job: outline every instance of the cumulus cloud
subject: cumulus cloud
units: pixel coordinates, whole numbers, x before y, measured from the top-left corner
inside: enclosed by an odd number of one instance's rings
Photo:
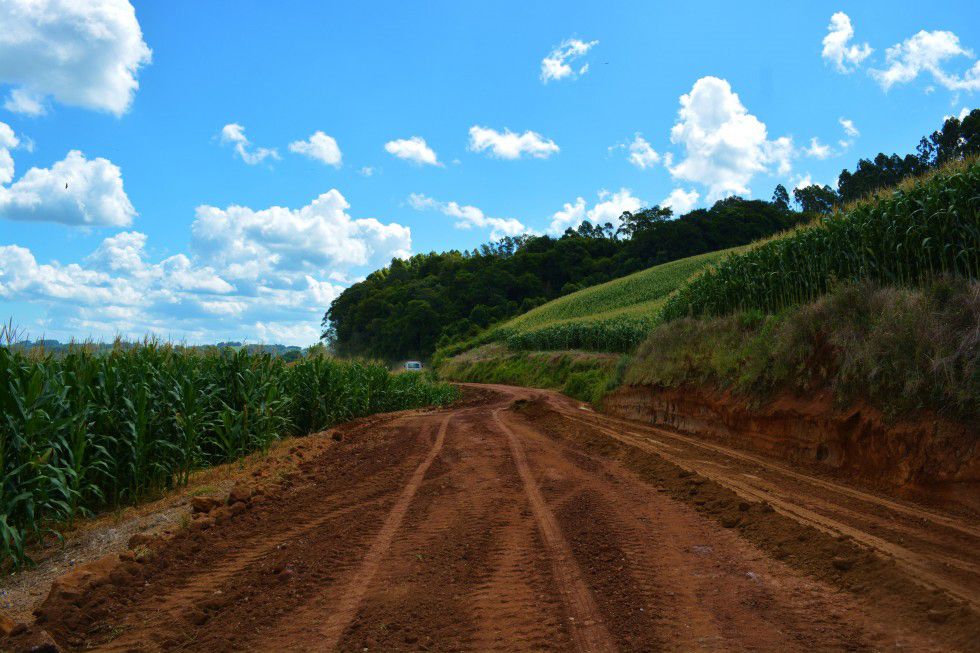
[[[836,12],[831,18],[828,28],[828,32],[823,41],[822,57],[827,61],[833,64],[840,73],[850,73],[872,54],[873,50],[867,43],[859,44],[849,44],[854,35],[854,31],[849,16],[843,12]]]
[[[0,186],[0,217],[25,221],[46,221],[82,226],[129,226],[136,212],[124,190],[121,170],[109,160],[102,158],[87,160],[82,152],[73,149],[62,161],[57,162],[50,168],[31,168],[19,180],[8,186]],[[4,150],[0,148],[0,180],[8,176],[8,182],[13,174],[12,160],[7,168],[3,156]],[[0,128],[0,142],[4,131]]]
[[[92,253],[77,263],[39,262],[30,250],[16,245],[0,246],[0,299],[43,304],[48,315],[76,335],[86,331],[106,338],[119,333],[140,336],[146,333],[209,342],[225,339],[261,339],[292,344],[311,344],[319,337],[318,324],[327,305],[341,292],[354,268],[384,264],[391,256],[408,257],[411,245],[409,228],[394,224],[385,224],[373,219],[354,219],[347,214],[348,205],[341,194],[333,189],[300,209],[277,207],[255,210],[244,207],[200,207],[192,227],[192,254],[179,253],[153,262],[147,251],[147,235],[129,230],[104,239]]]
[[[689,93],[681,96],[677,121],[671,131],[671,141],[684,147],[685,155],[681,161],[668,167],[675,179],[702,183],[708,190],[709,201],[733,194],[750,194],[749,183],[756,174],[767,172],[774,166],[778,174],[789,173],[794,150],[791,138],[785,136],[769,141],[766,125],[745,108],[726,80],[709,76],[697,80]]]
[[[541,62],[540,78],[543,83],[566,78],[575,78],[586,73],[590,66],[586,63],[575,69],[571,64],[577,61],[586,55],[590,49],[600,42],[596,40],[587,42],[577,39],[566,39],[558,46],[553,49]]]
[[[661,201],[660,206],[671,208],[675,215],[682,215],[688,213],[697,206],[700,196],[698,192],[692,189],[686,191],[681,188],[675,188],[671,192],[665,199]]]
[[[852,120],[841,117],[839,119],[839,123],[844,130],[845,134],[850,137],[856,137],[860,135],[859,131]]]
[[[822,144],[817,137],[812,137],[810,140],[810,145],[803,150],[806,156],[822,160],[832,156],[833,152],[830,146],[826,144]]]
[[[416,136],[406,139],[399,139],[387,142],[384,147],[387,152],[398,158],[409,161],[418,165],[428,165],[441,166],[436,154],[427,144],[423,138]]]
[[[492,230],[490,235],[493,240],[506,236],[514,236],[528,232],[527,227],[517,220],[510,218],[499,218],[487,216],[480,208],[470,205],[461,205],[454,201],[445,202],[434,199],[423,194],[414,193],[409,196],[409,205],[417,211],[435,210],[455,219],[455,227],[464,229],[476,228],[488,228]]]
[[[17,113],[33,117],[43,115],[47,112],[42,99],[21,88],[15,88],[10,93],[4,102],[4,108],[13,113]]]
[[[662,160],[660,156],[642,136],[638,132],[629,146],[629,162],[640,169],[646,169],[656,165]]]
[[[554,141],[545,138],[533,131],[526,131],[522,134],[518,134],[507,129],[501,132],[485,127],[474,125],[469,130],[470,139],[468,149],[475,152],[490,152],[493,157],[512,160],[521,158],[526,154],[535,158],[548,158],[553,154],[558,153],[560,148]]]
[[[15,165],[10,150],[16,148],[20,143],[12,128],[5,123],[0,122],[0,185],[6,184],[13,180],[15,171]]]
[[[256,165],[268,158],[273,159],[280,159],[278,152],[276,148],[254,147],[245,135],[244,127],[237,123],[229,123],[224,126],[220,133],[220,140],[222,144],[232,144],[235,151],[244,162],[249,165]]]
[[[341,151],[335,139],[321,131],[315,131],[306,141],[295,141],[289,144],[289,150],[335,167],[340,167],[342,156]]]
[[[560,235],[568,228],[577,228],[585,219],[595,225],[599,225],[609,222],[615,227],[620,224],[620,216],[625,211],[635,212],[642,207],[642,201],[633,195],[629,189],[621,188],[618,192],[612,193],[604,189],[598,193],[598,200],[591,208],[587,208],[587,202],[583,197],[579,197],[572,203],[565,203],[561,209],[553,214],[548,230],[553,234]]]
[[[874,69],[869,72],[885,91],[896,84],[909,83],[925,72],[930,74],[935,82],[950,90],[971,92],[980,90],[980,60],[975,61],[962,75],[946,71],[945,66],[946,61],[959,57],[974,58],[974,53],[961,45],[958,36],[952,32],[939,30],[928,32],[923,30],[902,42],[886,49],[886,67],[882,69]]]
[[[129,109],[138,86],[137,76],[140,68],[151,61],[151,51],[145,42],[133,7],[128,0],[5,0],[0,6],[0,82],[14,86],[4,105],[7,110],[33,115],[44,113],[43,99],[50,97],[64,104],[122,115]]]
[[[298,210],[275,206],[260,210],[234,205],[223,209],[207,205],[198,207],[192,229],[195,249],[222,268],[233,278],[256,279],[263,273],[276,268],[300,271],[316,270],[331,266],[348,267],[385,262],[393,256],[406,257],[411,249],[410,229],[396,223],[384,224],[373,218],[352,219],[346,211],[350,206],[339,191],[332,189]]]

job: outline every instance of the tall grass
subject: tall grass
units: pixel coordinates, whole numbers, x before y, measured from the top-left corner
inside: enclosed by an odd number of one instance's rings
[[[829,389],[842,407],[864,399],[890,416],[927,409],[980,425],[980,282],[946,276],[917,288],[879,285],[869,281],[840,287],[813,302],[768,315],[756,310],[735,312],[725,316],[695,319],[683,318],[658,326],[637,350],[624,377],[627,384],[667,387],[707,386],[765,400],[785,391],[809,396]]]
[[[253,451],[266,449],[272,441],[285,435],[309,433],[361,415],[451,402],[458,391],[421,375],[393,375],[381,364],[338,361],[317,355],[289,364],[271,355],[229,350],[205,354],[153,343],[99,353],[79,346],[60,356],[0,346],[0,522],[0,561],[26,562],[26,546],[64,523],[102,508],[135,502],[186,482],[192,470],[236,459]]]
[[[807,228],[730,257],[682,287],[665,302],[661,317],[670,320],[686,316],[723,315],[734,311],[754,309],[772,313],[783,308],[808,302],[828,292],[837,283],[870,280],[888,284],[911,285],[946,274],[980,278],[980,163],[975,159],[949,166],[925,178],[907,182],[892,191],[854,205]]]

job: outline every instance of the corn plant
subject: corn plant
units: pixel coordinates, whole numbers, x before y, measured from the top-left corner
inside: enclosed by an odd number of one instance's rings
[[[746,252],[729,257],[679,289],[664,305],[661,316],[666,320],[686,316],[719,315],[751,309],[774,313],[785,307],[809,302],[827,293],[835,285],[866,280],[909,286],[942,276],[980,277],[980,163],[976,159],[947,167],[930,176],[858,204],[784,238],[775,239]]]
[[[381,363],[343,362],[321,356],[310,356],[289,365],[269,354],[230,350],[206,352],[147,342],[137,346],[118,345],[107,352],[78,345],[59,356],[10,344],[0,347],[0,546],[0,565],[28,563],[28,546],[55,532],[60,525],[102,509],[140,501],[186,482],[194,469],[230,461],[255,451],[265,450],[277,438],[314,432],[349,419],[376,412],[450,403],[458,391],[425,375],[391,375]]]

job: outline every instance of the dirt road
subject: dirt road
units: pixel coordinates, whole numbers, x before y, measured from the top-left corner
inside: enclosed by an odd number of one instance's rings
[[[136,560],[123,560],[94,588],[57,587],[42,608],[39,624],[67,649],[220,651],[437,650],[505,651],[722,650],[972,650],[980,639],[980,520],[886,497],[694,438],[601,416],[556,393],[488,385],[472,391],[469,402],[450,410],[411,412],[373,418],[337,429],[334,446],[299,463],[296,474],[276,479],[275,489],[196,520],[170,540],[137,547]]]

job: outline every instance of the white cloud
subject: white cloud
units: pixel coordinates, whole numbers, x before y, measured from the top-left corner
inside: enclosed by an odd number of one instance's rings
[[[361,175],[365,177],[370,177],[374,175],[375,169],[369,166],[364,166],[359,171]]]
[[[384,147],[387,152],[398,158],[412,162],[419,165],[430,165],[441,166],[436,154],[427,144],[423,138],[417,136],[413,136],[408,139],[400,139],[387,142]]]
[[[852,120],[841,117],[839,119],[839,123],[844,130],[845,134],[850,137],[856,137],[860,135],[859,131],[854,124]]]
[[[46,109],[42,101],[42,99],[21,88],[14,88],[4,102],[4,108],[8,111],[34,117],[46,114]]]
[[[13,180],[15,171],[15,165],[10,150],[16,148],[20,143],[12,128],[7,123],[0,122],[0,185],[6,184]]]
[[[105,338],[120,333],[138,337],[148,333],[167,338],[185,338],[195,342],[254,339],[306,345],[317,340],[323,311],[351,280],[353,268],[380,265],[392,256],[408,257],[411,245],[409,228],[394,224],[384,224],[372,219],[352,219],[346,212],[348,205],[339,191],[331,190],[301,209],[274,207],[266,209],[200,207],[192,229],[194,255],[179,253],[154,262],[147,253],[148,236],[135,231],[121,232],[103,240],[91,254],[78,263],[39,262],[30,250],[14,245],[0,247],[0,299],[41,304],[49,324],[57,324],[67,336],[92,334]]]
[[[807,173],[803,176],[799,176],[795,177],[795,183],[793,186],[794,190],[808,187],[815,184],[812,179],[810,173]]]
[[[867,43],[848,45],[855,34],[849,16],[842,12],[836,12],[831,18],[828,28],[828,32],[823,41],[822,57],[827,61],[832,63],[840,73],[850,73],[872,54],[873,50]]]
[[[457,228],[468,229],[474,227],[491,229],[491,239],[498,239],[504,236],[514,236],[528,232],[527,227],[517,220],[512,218],[498,218],[487,216],[480,208],[470,205],[461,205],[454,201],[443,202],[418,193],[412,193],[408,200],[411,207],[418,211],[435,210],[456,219],[455,225]]]
[[[315,131],[306,141],[297,141],[290,143],[289,150],[335,167],[341,167],[342,153],[335,139],[321,131]]]
[[[817,137],[811,137],[809,147],[804,148],[804,153],[810,157],[822,160],[830,157],[834,153],[828,144],[822,144]]]
[[[638,132],[634,138],[633,142],[629,145],[629,162],[640,169],[646,169],[654,166],[660,162],[660,156]]]
[[[670,173],[677,179],[701,183],[708,189],[707,200],[712,201],[731,194],[750,194],[749,183],[756,174],[767,172],[773,164],[779,174],[789,173],[794,150],[791,138],[785,136],[769,141],[766,125],[747,111],[726,80],[708,76],[696,81],[690,93],[681,96],[678,120],[671,130],[671,141],[684,146],[686,156],[678,164],[669,166]]]
[[[62,161],[57,162],[50,168],[31,168],[17,181],[9,186],[0,186],[0,217],[16,220],[57,222],[71,225],[92,226],[129,226],[136,212],[124,190],[121,170],[109,160],[102,158],[87,160],[81,151],[71,150]],[[12,161],[9,168],[4,167],[2,151],[0,148],[0,180],[6,170],[13,174]]]
[[[559,146],[552,140],[546,139],[536,132],[529,131],[519,134],[506,129],[502,133],[493,129],[474,125],[469,130],[470,140],[468,149],[475,152],[484,152],[489,150],[492,155],[498,158],[514,160],[520,158],[525,154],[537,158],[547,158],[559,151]]]
[[[944,68],[944,63],[950,59],[963,56],[973,59],[974,55],[972,51],[960,45],[958,36],[949,31],[936,31],[928,32],[923,30],[901,43],[888,48],[886,52],[886,68],[882,71],[877,69],[869,71],[885,91],[896,84],[907,83],[918,77],[920,73],[929,73],[937,83],[950,90],[971,92],[980,90],[980,59],[961,75],[947,72]]]
[[[697,206],[700,196],[698,192],[692,189],[687,191],[681,188],[675,188],[671,192],[665,199],[661,201],[660,206],[665,207],[670,207],[673,211],[675,215],[683,215],[689,212]]]
[[[601,225],[607,222],[611,223],[615,227],[620,224],[619,218],[624,211],[634,212],[642,208],[642,201],[634,196],[629,189],[622,188],[617,192],[613,193],[603,190],[598,193],[598,201],[591,209],[587,209],[587,202],[583,197],[579,197],[572,203],[565,203],[561,209],[553,214],[548,231],[556,235],[560,235],[568,228],[576,228],[586,219],[594,225]]]
[[[590,49],[600,42],[596,40],[587,42],[577,39],[566,39],[558,46],[553,49],[541,62],[540,77],[543,83],[564,78],[575,78],[586,73],[589,67],[587,63],[579,67],[577,71],[570,65],[587,54]]]
[[[334,189],[321,195],[306,206],[296,209],[275,206],[260,210],[235,205],[222,209],[207,205],[198,207],[192,229],[195,248],[233,278],[252,279],[271,269],[302,271],[316,270],[331,266],[347,267],[387,262],[392,256],[405,257],[411,248],[410,229],[396,223],[384,224],[374,219],[353,219],[345,212],[349,205],[341,193]]]
[[[964,106],[956,116],[950,115],[945,115],[943,119],[944,122],[954,117],[961,121],[965,120],[965,117],[969,115],[971,111],[969,108]]]
[[[257,165],[267,158],[276,159],[280,158],[278,151],[274,148],[257,147],[253,148],[251,143],[245,135],[243,126],[236,123],[229,123],[224,126],[220,133],[220,139],[222,144],[233,144],[235,151],[247,165]]]
[[[151,51],[145,42],[132,5],[126,0],[4,0],[0,6],[0,82],[15,87],[3,106],[9,110],[34,115],[43,112],[42,98],[51,97],[64,104],[105,111],[118,115],[127,111],[139,86],[137,79],[139,69],[151,60]]]

